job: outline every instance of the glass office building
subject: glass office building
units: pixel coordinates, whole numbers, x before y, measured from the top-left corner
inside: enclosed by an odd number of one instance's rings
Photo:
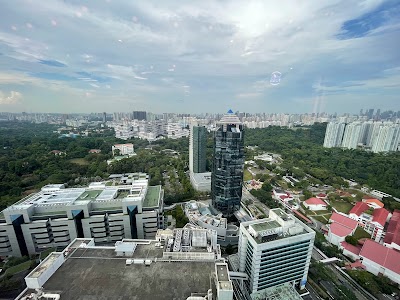
[[[218,128],[214,133],[214,143],[213,160],[211,184],[212,194],[212,200],[213,206],[227,216],[231,215],[240,208],[240,204],[242,193],[243,174],[244,162],[244,138],[243,125],[235,114],[231,110],[218,122]]]

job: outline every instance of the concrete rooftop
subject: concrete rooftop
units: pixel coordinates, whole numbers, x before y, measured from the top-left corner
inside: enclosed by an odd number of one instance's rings
[[[206,293],[210,286],[210,276],[215,267],[214,262],[154,262],[149,266],[132,264],[127,266],[124,258],[118,258],[114,256],[106,249],[78,249],[75,253],[66,261],[44,285],[44,292],[55,292],[61,294],[61,300],[103,300],[107,299],[124,300],[138,300],[149,299],[153,300],[164,299],[185,299],[193,293]]]

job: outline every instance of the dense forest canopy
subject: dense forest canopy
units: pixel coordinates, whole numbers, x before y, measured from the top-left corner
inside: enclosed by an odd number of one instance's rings
[[[111,145],[124,142],[115,138],[112,129],[102,129],[78,138],[59,138],[57,131],[58,125],[44,124],[34,124],[23,122],[2,122],[0,129],[0,209],[3,209],[25,195],[38,189],[48,183],[66,183],[70,186],[84,184],[95,178],[106,178],[110,173],[143,171],[151,175],[151,184],[165,184],[164,172],[169,177],[168,184],[174,193],[166,193],[166,200],[170,203],[193,197],[194,192],[186,175],[188,160],[188,137],[176,140],[166,139],[151,143],[152,150],[145,149],[149,144],[146,140],[132,139],[128,141],[133,143],[138,155],[121,161],[111,166],[107,166],[106,160],[111,158]],[[298,174],[309,173],[324,182],[333,184],[342,182],[341,177],[347,178],[394,195],[400,198],[400,153],[378,154],[357,150],[328,149],[322,147],[326,124],[316,124],[308,128],[300,127],[292,129],[276,127],[270,127],[262,129],[245,129],[245,145],[258,145],[260,150],[282,154],[284,161],[283,167],[289,171]],[[212,160],[212,134],[209,134],[207,145],[207,167],[210,171]],[[161,152],[162,149],[172,149],[179,152],[179,156],[169,156]],[[101,149],[101,154],[89,154],[89,149]],[[54,155],[51,150],[66,151],[66,155]]]
[[[245,133],[245,144],[253,146],[256,145],[263,150],[281,154],[284,160],[286,165],[299,168],[324,182],[329,181],[336,176],[352,179],[361,184],[366,184],[372,188],[381,190],[394,196],[400,197],[400,152],[384,153],[375,153],[359,150],[353,150],[334,148],[323,148],[323,143],[326,127],[326,123],[317,123],[307,128],[296,128],[292,129],[276,127],[270,127],[262,129],[248,129]]]

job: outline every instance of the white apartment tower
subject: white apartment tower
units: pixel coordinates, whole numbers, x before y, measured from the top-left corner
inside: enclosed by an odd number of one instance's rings
[[[372,145],[372,151],[377,153],[378,152],[382,152],[397,151],[400,140],[400,124],[395,124],[391,123],[387,124],[384,123],[379,129],[379,131],[375,140],[373,144]]]
[[[341,122],[329,122],[327,126],[324,143],[324,147],[329,148],[336,147],[340,147],[342,140],[345,127],[346,124]]]
[[[305,287],[315,236],[314,231],[291,215],[278,208],[270,210],[269,218],[244,222],[240,223],[240,229],[238,250],[239,264],[239,271],[247,274],[250,279],[244,282],[250,294],[275,286],[285,283],[299,284],[301,289]]]
[[[357,122],[352,122],[354,123],[350,123],[346,126],[343,138],[342,145],[343,148],[354,149],[356,149],[359,141],[360,140],[361,130],[361,123]]]

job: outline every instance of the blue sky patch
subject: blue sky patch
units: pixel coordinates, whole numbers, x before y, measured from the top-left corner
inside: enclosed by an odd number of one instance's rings
[[[66,81],[75,81],[76,79],[76,78],[62,74],[56,73],[47,73],[42,72],[38,73],[31,73],[31,76],[39,78],[51,80]]]
[[[65,64],[55,60],[39,60],[39,63],[50,66],[57,67],[67,67],[67,65],[65,65]]]
[[[362,37],[366,35],[371,31],[384,25],[386,22],[394,17],[399,17],[400,13],[400,1],[392,1],[386,2],[379,6],[374,10],[363,15],[358,18],[350,20],[344,22],[342,26],[341,31],[337,36],[340,39],[346,39],[357,38]]]

